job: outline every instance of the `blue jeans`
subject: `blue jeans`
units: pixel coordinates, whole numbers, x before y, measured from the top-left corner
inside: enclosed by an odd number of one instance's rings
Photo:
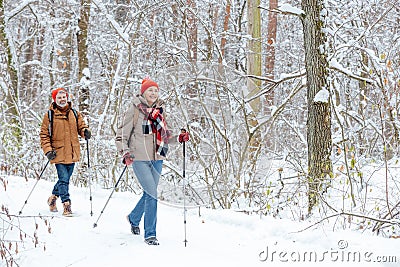
[[[143,194],[138,202],[135,207],[128,216],[130,223],[134,226],[138,226],[144,213],[144,228],[145,232],[144,237],[146,239],[150,237],[156,237],[157,209],[157,188],[162,169],[163,161],[161,160],[156,161],[134,161],[132,165],[135,174],[137,178],[143,189]]]
[[[67,202],[65,201],[70,201],[69,188],[69,182],[73,172],[75,163],[70,163],[72,164],[55,164],[57,171],[58,176],[58,180],[53,189],[52,194],[60,197],[62,203]]]

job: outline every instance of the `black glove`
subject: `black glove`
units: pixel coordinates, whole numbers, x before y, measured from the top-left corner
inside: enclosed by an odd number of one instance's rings
[[[85,140],[87,140],[91,138],[91,131],[90,130],[86,128],[85,130],[84,128],[84,134]]]
[[[56,158],[56,151],[54,150],[52,151],[50,151],[46,153],[46,158],[47,156],[48,160],[52,160]]]

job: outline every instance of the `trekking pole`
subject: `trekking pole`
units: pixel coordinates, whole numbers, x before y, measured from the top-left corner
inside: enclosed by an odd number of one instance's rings
[[[127,166],[126,164],[122,172],[113,189],[108,199],[99,215],[99,216],[96,222],[94,223],[93,228],[97,227],[97,224],[106,207],[114,192],[116,190],[119,183],[123,175],[127,168]]]
[[[45,166],[42,170],[38,178],[37,179],[37,180],[29,194],[22,207],[20,211],[19,210],[19,215],[23,214],[22,213],[23,208],[24,208],[27,203],[27,202],[35,188],[38,182],[41,178],[48,165],[50,161],[51,160],[48,160]]]
[[[91,175],[90,174],[88,178],[89,184],[90,200],[90,209],[91,207],[90,215],[93,216],[92,199],[91,182],[91,177],[90,177]],[[89,154],[90,156],[89,149],[89,141],[87,138],[86,142],[87,148],[87,161],[88,171],[90,168],[90,161]]]
[[[184,140],[183,145],[183,194],[184,218],[184,240],[185,248],[187,245],[187,241],[188,243],[186,236],[186,199],[185,194],[186,196],[186,191],[185,186],[186,188],[185,181],[185,172],[186,164],[185,160],[186,158],[185,153],[186,155],[185,148],[185,144],[186,142]],[[184,133],[187,131],[185,129],[181,129],[181,132]]]

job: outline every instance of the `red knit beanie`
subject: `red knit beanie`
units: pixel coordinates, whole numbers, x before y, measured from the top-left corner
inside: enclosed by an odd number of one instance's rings
[[[141,90],[141,94],[143,94],[148,88],[153,86],[157,87],[158,90],[159,88],[158,84],[150,79],[150,78],[147,77],[142,80]]]
[[[54,89],[52,92],[52,98],[54,102],[56,101],[56,97],[57,95],[60,91],[64,91],[66,93],[67,99],[68,97],[68,93],[65,88],[56,88],[58,89]]]

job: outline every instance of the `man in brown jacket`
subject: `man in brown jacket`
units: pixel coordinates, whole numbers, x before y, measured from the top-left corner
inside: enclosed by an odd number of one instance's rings
[[[55,164],[57,171],[58,179],[52,191],[52,195],[48,199],[48,204],[51,212],[57,212],[56,201],[60,196],[64,209],[63,216],[72,216],[71,203],[69,192],[69,181],[74,169],[75,163],[80,160],[80,145],[78,135],[85,138],[87,140],[91,138],[91,133],[83,119],[82,114],[72,108],[71,102],[68,102],[68,92],[63,88],[58,88],[52,91],[52,97],[53,101],[49,109],[43,118],[40,135],[41,146],[46,156],[50,162]]]

